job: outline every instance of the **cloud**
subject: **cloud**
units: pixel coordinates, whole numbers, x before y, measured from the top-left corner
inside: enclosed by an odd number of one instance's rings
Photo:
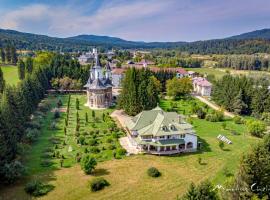
[[[93,34],[117,36],[132,40],[161,41],[168,41],[206,39],[220,37],[240,31],[266,27],[270,18],[270,1],[266,0],[260,0],[256,1],[250,0],[240,0],[236,1],[232,0],[223,1],[219,0],[138,0],[129,1],[121,0],[96,0],[89,1],[59,0],[58,4],[30,4],[20,7],[16,7],[11,10],[7,10],[1,14],[0,23],[1,28],[15,29],[17,30],[64,37],[79,34]]]

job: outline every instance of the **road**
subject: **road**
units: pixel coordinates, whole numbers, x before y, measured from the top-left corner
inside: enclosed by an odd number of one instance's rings
[[[215,110],[221,110],[221,107],[215,104],[207,99],[202,97],[203,96],[194,95],[194,97],[198,99],[202,102],[206,104],[210,107],[214,109]],[[236,116],[232,113],[225,110],[224,113],[225,116],[233,118],[234,117]]]

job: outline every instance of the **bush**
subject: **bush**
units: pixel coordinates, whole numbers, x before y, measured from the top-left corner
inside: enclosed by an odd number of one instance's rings
[[[78,140],[78,143],[82,145],[85,145],[85,137],[81,136],[80,136]]]
[[[37,180],[36,180],[29,182],[25,187],[25,192],[31,195],[36,197],[46,195],[46,194],[54,189],[54,186],[49,184],[44,184],[41,182]]]
[[[266,126],[264,122],[257,120],[251,120],[247,122],[247,124],[248,132],[252,135],[258,137],[263,137],[265,133],[264,133],[266,130]]]
[[[3,175],[3,179],[4,179],[6,183],[10,184],[13,183],[25,173],[25,168],[21,163],[21,162],[15,160],[15,161],[12,162],[4,165],[5,166],[1,166]],[[1,178],[2,180],[2,177]]]
[[[94,146],[97,145],[97,140],[95,139],[89,139],[88,143],[90,146]]]
[[[96,154],[100,152],[100,149],[98,147],[92,146],[94,147],[90,147],[89,150],[90,152]]]
[[[202,110],[204,109],[200,108],[199,108],[196,113],[198,118],[200,119],[204,119],[206,115],[206,112]]]
[[[92,192],[93,190],[93,192],[101,190],[105,187],[110,185],[108,181],[106,179],[102,178],[97,178],[93,179],[91,182],[90,180],[90,186]]]
[[[225,145],[223,141],[219,140],[219,145],[220,149],[223,149]]]
[[[110,137],[106,139],[107,144],[108,143],[112,143],[113,141],[114,140]]]
[[[147,174],[151,177],[157,177],[161,176],[161,174],[158,169],[154,167],[150,167],[147,171]]]
[[[56,109],[54,112],[54,119],[60,118],[60,112]]]
[[[90,174],[95,168],[95,167],[97,164],[96,159],[92,157],[89,156],[91,155],[85,155],[81,160],[81,167],[86,174]]]
[[[209,114],[206,115],[206,120],[212,122],[217,122],[222,121],[224,120],[224,116],[223,112],[219,111],[214,111],[213,113]]]
[[[116,149],[116,146],[111,144],[111,145],[108,146],[109,151],[110,150],[112,150]]]
[[[237,124],[243,124],[244,122],[244,120],[239,116],[235,116],[233,119],[234,123]]]
[[[126,149],[122,148],[118,149],[117,150],[117,154],[121,156],[126,154],[127,153]]]

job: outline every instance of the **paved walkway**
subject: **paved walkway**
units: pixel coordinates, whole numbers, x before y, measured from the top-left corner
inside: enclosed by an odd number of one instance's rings
[[[130,142],[128,137],[126,136],[127,137],[123,137],[119,139],[121,145],[125,150],[126,148],[126,151],[130,154],[138,154],[139,152],[139,150],[135,147],[137,146],[132,145]]]
[[[126,114],[125,114],[123,110],[115,110],[115,111],[111,113],[111,117],[115,119],[117,121],[118,125],[122,127],[123,129],[127,131],[126,129],[125,122],[126,121],[131,119],[131,117]],[[139,150],[135,147],[137,146],[132,145],[130,141],[129,140],[128,136],[127,136],[120,138],[119,141],[121,145],[124,149],[126,149],[129,154],[138,154],[139,152]]]
[[[221,107],[212,102],[207,99],[202,97],[203,96],[194,95],[194,97],[198,99],[202,102],[206,104],[215,110],[221,110]],[[233,118],[234,117],[236,116],[232,113],[225,110],[224,113],[225,116]]]

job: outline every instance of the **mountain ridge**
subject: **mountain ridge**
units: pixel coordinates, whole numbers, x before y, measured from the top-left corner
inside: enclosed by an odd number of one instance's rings
[[[63,38],[37,34],[21,32],[14,30],[10,30],[0,29],[0,46],[4,46],[10,43],[15,45],[18,49],[41,50],[48,50],[68,52],[75,51],[85,51],[90,49],[94,46],[99,46],[106,49],[111,48],[134,49],[138,49],[165,48],[174,49],[176,48],[182,51],[187,51],[191,53],[201,53],[205,54],[210,53],[248,53],[265,52],[270,53],[270,29],[263,29],[249,32],[221,39],[204,40],[192,42],[186,42],[182,41],[174,42],[155,42],[133,41],[125,40],[117,37],[81,34],[81,35]]]

